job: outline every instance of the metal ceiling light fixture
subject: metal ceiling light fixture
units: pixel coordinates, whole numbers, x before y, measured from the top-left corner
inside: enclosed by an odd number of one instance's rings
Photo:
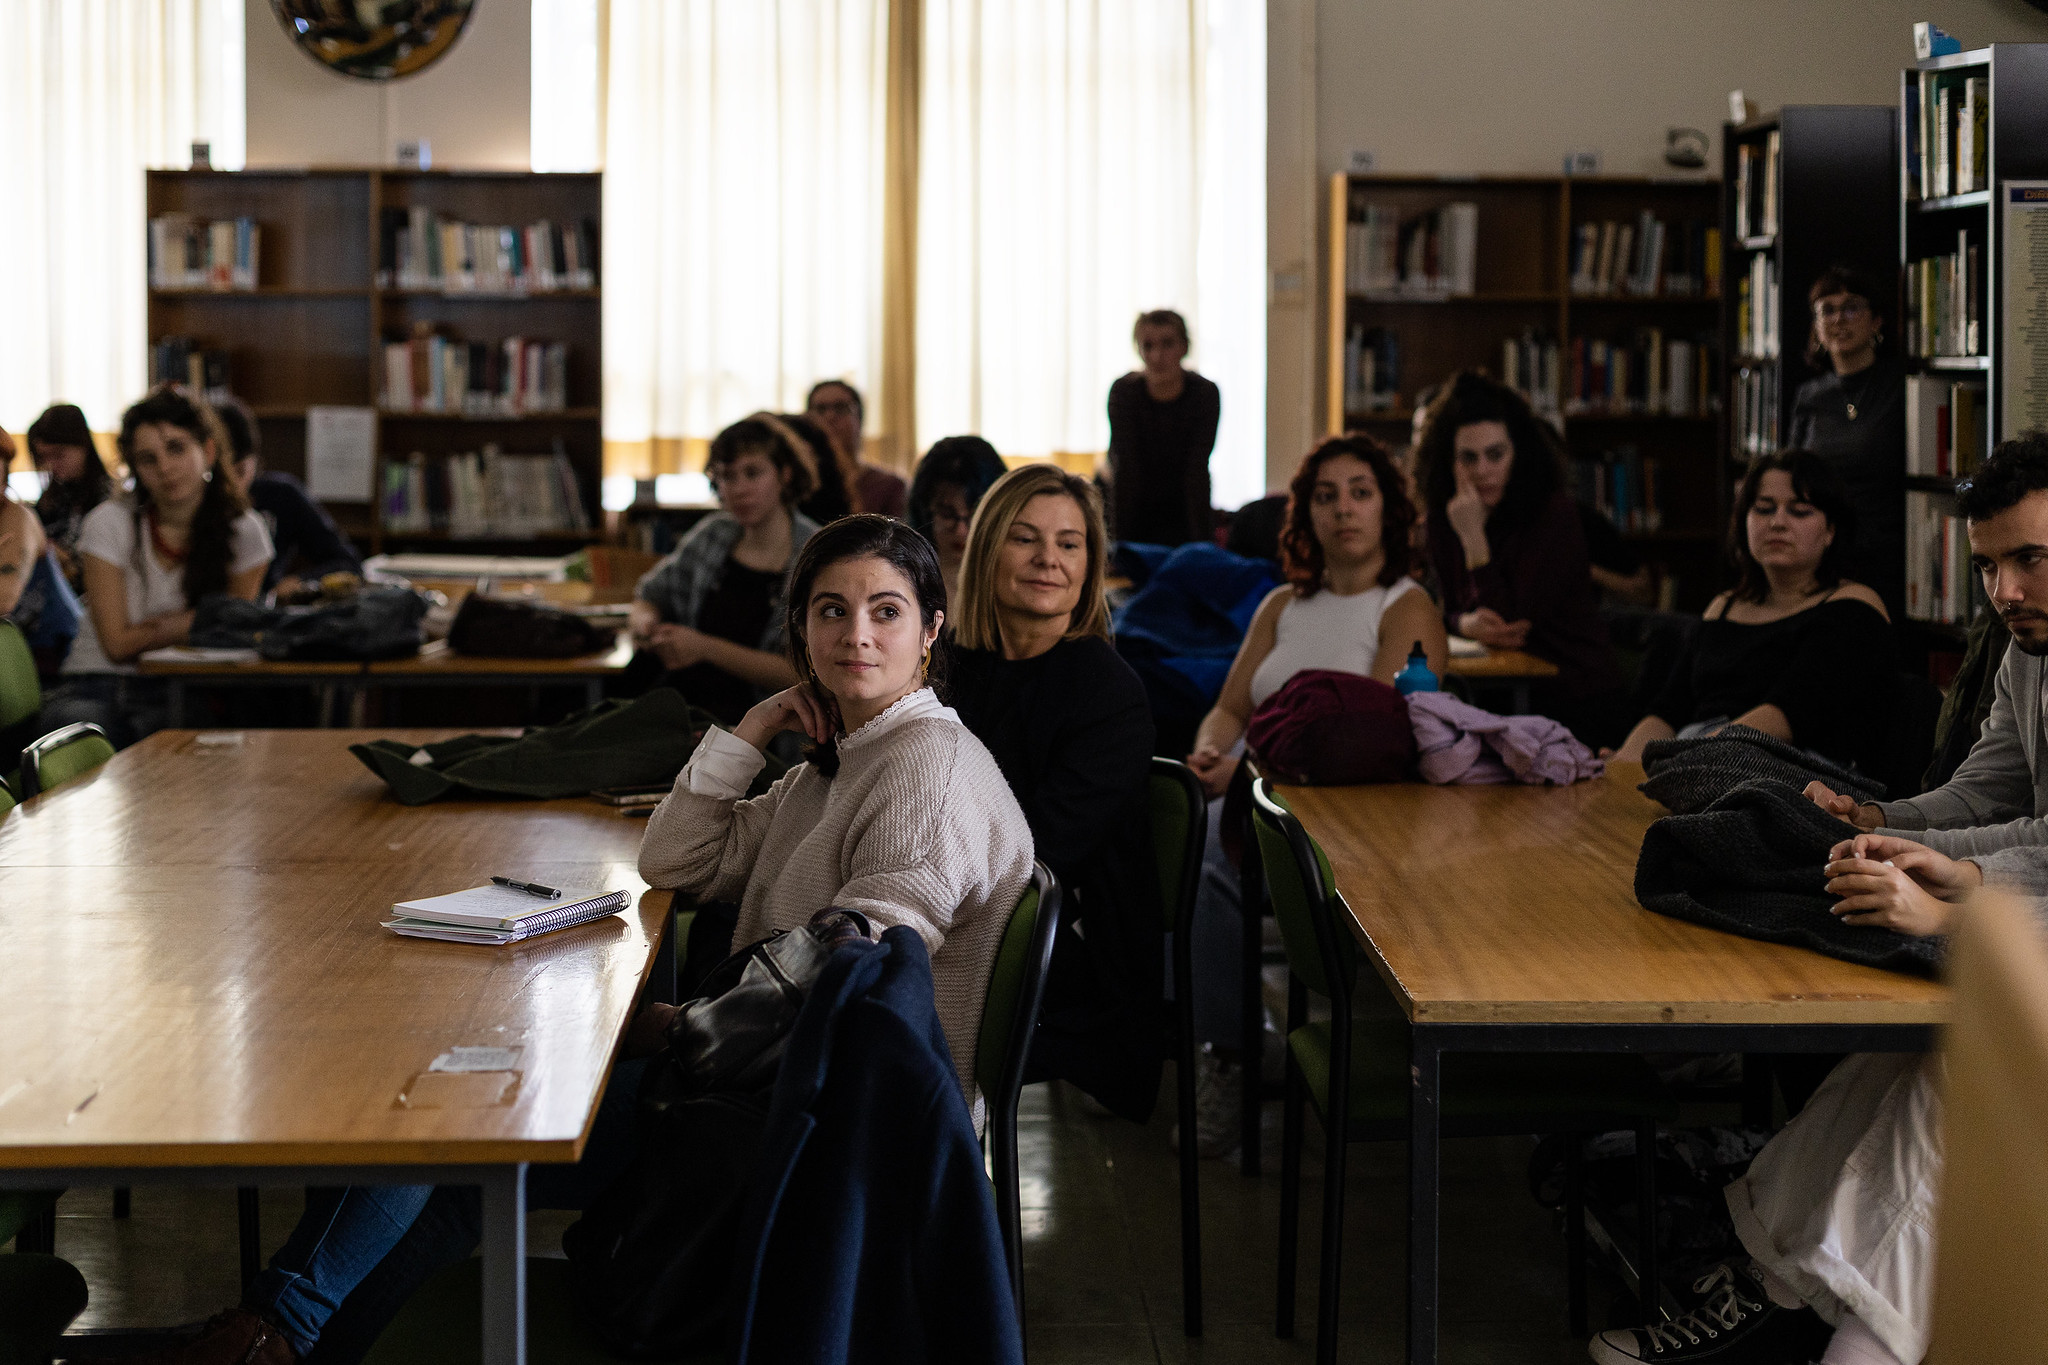
[[[327,69],[355,78],[380,82],[420,72],[447,53],[470,19],[477,0],[270,0],[273,12],[289,37],[306,54]]]

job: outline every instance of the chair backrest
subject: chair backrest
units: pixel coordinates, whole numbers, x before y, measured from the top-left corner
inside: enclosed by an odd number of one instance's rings
[[[42,699],[35,661],[25,637],[14,623],[0,620],[0,729],[13,725],[40,710]]]
[[[1034,862],[1032,879],[1010,919],[996,956],[985,1001],[976,1051],[976,1083],[991,1111],[1016,1104],[1042,997],[1060,912],[1060,893],[1056,878],[1043,862]]]
[[[1183,932],[1192,919],[1192,913],[1203,862],[1207,830],[1206,797],[1198,779],[1182,762],[1156,755],[1150,760],[1149,793],[1152,838],[1166,931]]]
[[[2048,1165],[2048,938],[2030,910],[2015,897],[1986,893],[1972,897],[1951,945],[1952,1014],[1943,1041],[1946,1064],[1939,1201],[1941,1228],[1935,1251],[1932,1341],[1928,1365],[2011,1358],[2013,1342],[2042,1340],[2048,1328],[2048,1308],[2038,1291],[2038,1268],[2048,1261],[2048,1185],[2040,1177]]]
[[[1268,896],[1278,923],[1291,970],[1302,983],[1318,995],[1347,1001],[1355,978],[1358,952],[1349,935],[1335,929],[1333,913],[1336,897],[1334,875],[1324,854],[1264,778],[1252,783],[1253,823]]]
[[[5,816],[17,803],[11,791],[4,780],[0,778],[0,816]]]
[[[24,799],[54,788],[98,766],[114,756],[115,750],[102,729],[90,722],[78,722],[52,731],[24,749],[20,772]]]

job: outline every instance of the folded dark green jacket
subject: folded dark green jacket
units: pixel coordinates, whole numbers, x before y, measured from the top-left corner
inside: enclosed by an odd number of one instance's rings
[[[389,785],[392,795],[403,804],[418,805],[446,797],[501,796],[549,799],[580,795],[604,788],[673,782],[713,718],[688,704],[675,689],[658,688],[632,701],[608,701],[549,726],[533,728],[518,736],[462,735],[421,747],[385,739],[351,746],[351,752]]]

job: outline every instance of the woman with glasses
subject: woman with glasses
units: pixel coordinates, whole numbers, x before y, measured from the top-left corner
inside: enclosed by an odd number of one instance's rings
[[[936,441],[919,464],[908,493],[906,518],[911,526],[930,541],[937,553],[950,602],[958,600],[960,569],[966,553],[969,527],[976,507],[990,487],[1004,475],[1006,467],[992,445],[978,436],[951,436]]]
[[[1852,575],[1878,592],[1893,620],[1902,619],[1905,551],[1904,498],[1905,431],[1904,372],[1899,360],[1882,354],[1885,341],[1884,292],[1849,267],[1835,266],[1824,272],[1811,287],[1812,331],[1806,359],[1821,374],[1798,388],[1787,447],[1815,451],[1827,465],[1855,513],[1859,529]]]

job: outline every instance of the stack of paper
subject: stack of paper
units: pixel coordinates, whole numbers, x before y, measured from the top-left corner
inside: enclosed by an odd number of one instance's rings
[[[392,907],[393,917],[382,925],[400,935],[468,943],[505,944],[595,920],[624,910],[631,901],[628,892],[563,889],[555,896],[540,895],[528,890],[493,884],[454,893],[398,903]]]

